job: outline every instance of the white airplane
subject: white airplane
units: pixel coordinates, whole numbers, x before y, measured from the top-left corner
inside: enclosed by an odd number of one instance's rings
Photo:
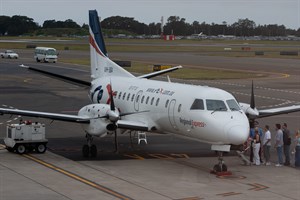
[[[151,132],[163,134],[173,133],[207,143],[212,144],[212,150],[219,151],[229,151],[231,145],[239,145],[244,143],[247,139],[249,135],[249,123],[248,118],[252,119],[279,114],[300,111],[300,106],[293,106],[281,108],[278,110],[264,110],[258,111],[255,107],[253,94],[251,104],[239,104],[233,95],[223,90],[206,86],[199,86],[153,80],[148,79],[181,68],[181,66],[171,68],[136,77],[112,61],[108,57],[99,21],[98,15],[96,10],[90,10],[89,14],[90,36],[91,76],[91,82],[84,81],[64,76],[51,73],[27,66],[21,66],[30,70],[79,85],[90,87],[89,96],[92,102],[79,110],[78,115],[61,114],[14,109],[0,108],[0,114],[9,114],[45,118],[64,121],[80,123],[83,125],[87,137],[87,144],[83,146],[82,151],[84,156],[97,156],[97,147],[91,143],[94,136],[103,137],[110,133],[122,133],[130,131],[136,131]],[[226,171],[227,167],[222,160],[213,168],[218,171]]]

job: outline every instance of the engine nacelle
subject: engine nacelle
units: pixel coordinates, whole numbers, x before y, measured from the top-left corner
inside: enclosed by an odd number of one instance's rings
[[[106,104],[92,104],[82,107],[78,113],[79,116],[83,116],[91,118],[90,123],[88,124],[84,124],[83,127],[86,132],[92,135],[99,136],[105,135],[109,132],[115,131],[116,127],[114,129],[111,121],[106,117],[111,110],[110,109],[110,105]]]
[[[240,103],[240,106],[242,110],[243,110],[245,114],[249,116],[251,118],[255,118],[259,115],[259,111],[255,108],[253,108],[255,109],[251,108],[250,104],[242,103]]]

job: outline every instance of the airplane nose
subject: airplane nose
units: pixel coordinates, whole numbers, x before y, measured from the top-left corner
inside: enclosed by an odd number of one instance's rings
[[[227,133],[228,141],[230,144],[239,145],[244,143],[247,139],[249,135],[249,127],[245,126],[238,125],[234,125],[227,129]]]

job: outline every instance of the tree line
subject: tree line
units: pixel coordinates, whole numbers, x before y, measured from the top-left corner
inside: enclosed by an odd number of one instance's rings
[[[220,24],[201,22],[195,21],[191,23],[186,22],[186,19],[178,16],[170,16],[164,26],[164,34],[170,34],[186,36],[201,33],[209,36],[216,35],[252,36],[280,36],[295,35],[300,37],[300,27],[298,30],[286,28],[284,25],[273,24],[265,25],[257,25],[254,21],[247,18],[245,19],[238,19],[238,21],[232,24],[228,24],[225,20]],[[40,27],[31,17],[15,15],[11,17],[7,16],[0,16],[0,35],[16,36],[28,34],[31,35],[53,35],[57,36],[68,35],[88,35],[88,25],[83,23],[82,27],[72,20],[68,19],[64,21],[46,20]],[[137,35],[161,35],[161,23],[152,23],[148,24],[142,23],[130,17],[113,16],[105,19],[101,22],[102,29],[106,29],[105,33],[109,34],[113,32],[112,30],[117,30],[129,33]]]

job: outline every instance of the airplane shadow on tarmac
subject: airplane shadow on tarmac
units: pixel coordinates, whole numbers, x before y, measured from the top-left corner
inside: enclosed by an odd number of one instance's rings
[[[58,138],[53,138],[49,139],[48,150],[54,153],[75,161],[92,160],[112,160],[133,159],[137,159],[141,160],[146,159],[174,159],[178,158],[201,157],[212,157],[216,156],[215,152],[210,150],[210,145],[186,139],[178,138],[176,136],[164,135],[152,135],[147,137],[148,145],[141,141],[141,144],[137,144],[137,140],[136,138],[131,141],[129,136],[118,136],[118,152],[115,152],[115,148],[114,137],[94,138],[93,143],[98,147],[97,156],[95,157],[83,157],[82,152],[82,146],[87,143],[84,137]],[[226,155],[233,155],[233,152]]]

